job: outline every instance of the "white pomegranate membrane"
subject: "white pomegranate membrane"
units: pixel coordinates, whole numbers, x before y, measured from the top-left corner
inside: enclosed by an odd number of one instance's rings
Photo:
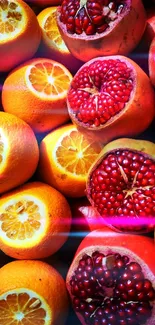
[[[113,24],[120,14],[124,12],[129,1],[125,0],[92,0],[63,0],[60,11],[60,20],[66,27],[67,32],[71,34],[75,34],[79,35],[84,34],[89,35],[100,34],[104,32]]]
[[[140,152],[129,149],[118,149],[107,154],[102,160],[93,170],[90,176],[88,187],[90,196],[94,206],[102,217],[116,228],[120,230],[149,231],[153,230],[155,223],[155,162],[147,155]]]
[[[94,250],[93,254],[84,254],[80,260],[77,267],[70,281],[73,304],[75,311],[81,314],[85,321],[85,324],[92,325],[139,325],[146,324],[148,319],[152,316],[153,302],[155,299],[155,292],[150,281],[144,276],[141,266],[137,262],[130,260],[128,256],[116,253],[112,253],[105,255],[103,253]]]
[[[99,127],[105,124],[113,117],[119,113],[123,110],[130,99],[131,94],[133,87],[135,77],[131,68],[129,68],[125,62],[118,60],[120,59],[98,60],[96,59],[95,61],[82,68],[75,76],[72,81],[70,89],[68,93],[68,102],[71,111],[74,116],[82,125],[86,127],[93,128]]]

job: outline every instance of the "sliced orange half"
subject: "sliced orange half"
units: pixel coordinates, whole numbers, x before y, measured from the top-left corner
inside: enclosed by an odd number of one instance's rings
[[[76,197],[84,196],[87,176],[88,171],[94,161],[101,150],[102,146],[100,143],[88,139],[81,133],[78,130],[73,124],[69,124],[71,125],[64,126],[52,132],[45,137],[42,141],[40,147],[40,160],[38,169],[38,173],[42,180],[53,186],[67,196]]]
[[[50,255],[60,248],[67,238],[67,234],[70,227],[71,216],[70,209],[66,200],[59,192],[47,185],[42,183],[30,183],[24,186],[3,196],[0,200],[0,248],[8,255],[18,259],[24,258],[25,259],[42,258]],[[66,234],[60,236],[61,232]],[[64,219],[62,223],[62,218]]]
[[[56,15],[57,7],[50,7],[41,11],[38,16],[38,21],[40,26],[42,30],[42,36],[45,43],[46,43],[52,50],[53,46],[57,48],[59,50],[66,53],[70,53],[63,40],[59,32],[59,30],[57,26],[56,17]]]
[[[17,289],[11,290],[5,293],[0,296],[0,315],[1,325],[51,325],[51,312],[50,308],[43,297],[40,296],[31,290],[24,288]]]
[[[27,260],[17,261],[18,260],[5,264],[0,270],[0,325],[40,325],[65,324],[68,310],[68,301],[67,292],[64,280],[58,272],[52,267],[46,263],[39,261],[33,261]]]
[[[0,0],[0,71],[8,71],[12,69],[19,64],[33,57],[38,48],[41,38],[41,31],[36,17],[32,9],[27,5],[25,1],[19,0]]]
[[[22,6],[19,1],[14,0],[16,1],[5,0],[1,0],[0,3],[0,42],[6,41],[12,38],[18,37],[16,36],[21,33],[24,25],[26,24],[26,16]]]
[[[66,122],[70,119],[69,117],[66,100],[68,90],[72,80],[72,76],[68,69],[63,65],[56,61],[44,58],[39,58],[35,59],[32,59],[11,72],[5,80],[2,91],[2,103],[5,112],[11,113],[19,117],[30,125],[33,130],[37,133],[48,132]]]

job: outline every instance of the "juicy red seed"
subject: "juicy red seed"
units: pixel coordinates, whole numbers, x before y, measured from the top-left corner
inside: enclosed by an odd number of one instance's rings
[[[103,28],[101,27],[106,25],[107,29],[111,22],[111,21],[116,20],[119,15],[123,9],[124,5],[121,0],[117,0],[117,3],[116,1],[106,0],[101,2],[97,0],[92,1],[88,0],[86,4],[82,4],[80,8],[80,0],[63,0],[61,5],[60,12],[60,19],[66,26],[68,32],[72,34],[76,32],[76,28],[74,28],[75,24],[74,22],[78,19],[82,22],[81,23],[82,28],[80,33],[81,35],[84,31],[87,35],[87,26],[85,26],[84,22],[87,18],[93,29],[93,33],[94,35],[97,31],[98,33],[98,28]],[[72,31],[68,28],[68,24],[70,21],[70,17],[74,17],[74,21],[72,23]]]
[[[73,297],[73,305],[76,311],[81,313],[85,319],[85,323],[89,325],[96,324],[100,325],[104,324],[109,325],[115,325],[117,320],[117,325],[122,325],[124,320],[126,325],[130,324],[141,325],[144,319],[146,323],[147,321],[152,314],[152,307],[149,301],[155,300],[155,292],[150,281],[148,279],[144,279],[140,282],[139,280],[133,280],[133,273],[134,275],[141,273],[143,278],[144,278],[140,265],[134,261],[130,261],[127,256],[122,256],[119,254],[110,254],[106,256],[96,250],[92,255],[93,256],[84,255],[79,263],[81,264],[83,259],[84,264],[89,261],[92,267],[92,271],[88,279],[85,279],[85,270],[81,270],[82,279],[79,283],[76,279],[78,273],[75,271],[70,282],[71,286],[71,290]],[[106,258],[106,259],[113,260],[113,268],[107,269],[105,272],[103,268],[94,262],[97,260],[100,261]],[[113,284],[110,288],[107,283],[107,279]],[[117,269],[117,277],[115,278],[112,276]],[[98,273],[98,269],[102,270],[102,274]],[[81,266],[78,265],[78,271]],[[118,264],[122,261],[122,263]]]
[[[155,219],[155,171],[151,166],[155,166],[155,162],[142,154],[140,152],[136,153],[129,150],[116,150],[116,151],[105,156],[101,163],[92,172],[89,185],[90,191],[89,195],[92,196],[94,204],[100,215],[108,218],[110,216],[119,216],[121,218],[119,223],[119,218],[114,218],[109,222],[114,222],[114,226],[119,229],[137,230],[153,229],[155,222],[153,218]],[[152,169],[151,174],[148,171],[149,165]],[[117,167],[111,165],[114,160],[117,166]],[[100,178],[96,177],[100,174]],[[98,193],[100,193],[100,197],[98,197]],[[140,217],[135,219],[135,216]],[[134,265],[133,267],[133,274],[134,272]]]
[[[95,61],[85,68],[79,71],[73,79],[70,89],[68,93],[68,101],[70,105],[70,108],[75,116],[78,120],[93,128],[94,126],[97,127],[104,124],[115,115],[123,109],[130,98],[130,94],[133,88],[133,74],[131,69],[132,68],[128,69],[126,63],[123,62],[117,59],[118,60],[111,60]],[[87,30],[87,34],[92,33],[92,26],[88,24]],[[127,166],[127,161],[124,160],[124,165]]]

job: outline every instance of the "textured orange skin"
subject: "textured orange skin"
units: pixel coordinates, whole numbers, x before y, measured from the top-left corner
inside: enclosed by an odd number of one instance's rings
[[[87,192],[87,196],[91,204],[97,212],[96,208],[94,206],[94,202],[91,197],[90,184],[90,182],[91,176],[93,172],[100,164],[103,159],[111,152],[121,149],[131,149],[131,150],[140,152],[147,155],[152,159],[155,160],[155,144],[149,141],[141,140],[129,139],[125,138],[121,138],[113,141],[107,144],[102,150],[95,161],[94,162],[89,170],[87,180],[86,190]],[[105,223],[109,226],[113,228],[114,226],[110,224],[108,224],[108,220],[107,217]],[[119,231],[118,228],[117,231]],[[134,233],[134,228],[133,231]]]
[[[9,146],[8,157],[5,165],[3,169],[0,174],[0,194],[12,189],[15,187],[20,185],[27,181],[34,173],[37,167],[38,162],[39,158],[39,151],[37,141],[33,132],[29,125],[17,117],[11,114],[0,112],[0,128],[2,128],[4,135],[8,141]]]
[[[67,293],[64,280],[58,272],[51,266],[44,262],[38,261],[14,261],[7,264],[0,269],[0,296],[8,291],[21,288],[25,288],[33,291],[42,296],[50,307],[52,314],[52,320],[51,325],[64,325],[67,317],[68,311],[68,300]]]
[[[9,71],[19,64],[33,57],[38,48],[41,38],[41,31],[36,17],[33,11],[24,1],[20,0],[17,1],[21,5],[26,16],[26,23],[23,27],[23,31],[15,38],[10,38],[12,39],[5,41],[7,42],[0,42],[0,71],[3,72]]]
[[[154,87],[155,85],[155,38],[153,38],[153,39],[150,46],[148,60],[149,69],[149,73],[150,79]]]
[[[123,56],[111,56],[107,57],[102,57],[89,61],[89,63],[97,60],[101,60],[118,59],[121,61],[126,63],[128,67],[132,67],[132,71],[134,69],[136,83],[136,87],[133,94],[131,94],[131,98],[122,111],[109,120],[110,121],[99,127],[91,128],[86,127],[83,123],[78,121],[74,116],[70,108],[70,104],[68,102],[68,107],[69,113],[73,123],[77,125],[80,131],[87,134],[87,136],[92,137],[97,139],[105,144],[111,140],[116,138],[128,136],[134,136],[139,134],[145,130],[151,123],[155,115],[155,96],[153,88],[149,79],[145,72],[138,66],[135,62],[128,58]]]
[[[2,104],[5,112],[11,113],[19,117],[29,124],[36,133],[47,132],[69,120],[69,116],[67,110],[66,97],[53,99],[49,98],[38,97],[33,93],[29,89],[26,83],[25,78],[25,74],[27,69],[29,65],[37,63],[50,62],[54,62],[48,59],[33,59],[20,66],[11,72],[5,80],[2,91]]]
[[[70,285],[70,280],[74,272],[78,265],[78,263],[82,256],[87,253],[87,249],[90,249],[89,254],[92,247],[92,251],[94,251],[96,246],[98,251],[101,246],[101,251],[104,246],[112,248],[113,247],[121,247],[127,249],[135,254],[144,261],[155,276],[155,262],[154,264],[155,256],[155,248],[154,241],[150,238],[142,236],[117,233],[106,227],[105,227],[100,230],[92,231],[83,239],[76,252],[74,258],[67,274],[66,283],[67,288],[69,292],[70,296],[72,296]],[[77,315],[83,325],[86,323],[80,313],[76,312]],[[150,324],[150,325],[154,325],[154,320]]]
[[[31,182],[33,183],[28,183],[20,187],[13,191],[8,193],[0,198],[0,207],[9,200],[13,198],[20,194],[31,195],[37,198],[44,203],[46,207],[48,224],[47,230],[42,239],[35,244],[31,247],[14,247],[7,245],[0,237],[0,247],[3,252],[12,257],[18,259],[38,259],[47,257],[53,254],[64,244],[68,237],[68,234],[70,230],[71,220],[71,213],[69,205],[67,201],[63,195],[53,188],[46,184],[38,182]]]
[[[131,0],[132,5],[128,12],[124,16],[120,21],[121,22],[116,22],[115,27],[111,30],[98,35],[85,36],[85,33],[80,35],[70,34],[66,31],[66,27],[60,21],[60,10],[58,7],[57,14],[57,19],[58,25],[61,35],[70,51],[74,56],[83,61],[86,62],[91,59],[99,56],[119,54],[123,55],[127,54],[135,48],[139,42],[142,36],[145,29],[146,21],[146,15],[144,7],[141,0]]]

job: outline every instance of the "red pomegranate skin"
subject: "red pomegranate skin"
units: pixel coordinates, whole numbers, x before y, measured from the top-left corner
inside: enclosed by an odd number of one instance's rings
[[[99,57],[89,61],[82,66],[75,75],[69,89],[67,97],[67,104],[70,117],[73,123],[76,124],[80,131],[90,137],[95,138],[105,144],[111,140],[116,138],[123,137],[136,136],[145,130],[150,124],[154,118],[155,114],[155,94],[149,78],[143,70],[132,60],[123,56],[109,56],[105,57]],[[117,67],[117,65],[124,65],[124,70]],[[93,79],[94,84],[89,81],[91,73],[91,80]],[[112,89],[107,88],[115,83]],[[94,115],[94,111],[97,117],[92,117],[92,112]],[[83,113],[81,119],[79,119],[79,114]],[[107,67],[113,65],[113,70]],[[109,100],[112,100],[112,104],[109,104]],[[101,110],[99,107],[99,99],[100,101]],[[115,106],[120,109],[117,111]],[[126,75],[128,70],[128,78]],[[127,87],[131,87],[128,91]],[[96,104],[96,108],[92,107]],[[108,71],[104,72],[105,68]],[[96,99],[97,104],[94,103]],[[92,124],[89,123],[91,119]],[[121,87],[124,87],[123,91]],[[88,100],[86,96],[89,96]]]
[[[128,234],[123,234],[115,232],[106,227],[103,229],[90,232],[84,239],[83,239],[76,252],[73,260],[68,272],[66,279],[66,285],[71,299],[73,304],[74,296],[71,291],[71,283],[72,277],[74,277],[80,261],[84,255],[92,256],[92,252],[100,252],[106,256],[111,254],[118,253],[129,258],[129,262],[133,262],[140,265],[145,279],[149,279],[152,283],[152,287],[155,288],[155,248],[154,243],[152,239],[144,236]],[[141,324],[146,325],[155,325],[155,301],[153,300],[152,316],[145,323],[144,321],[139,323],[131,322],[131,324],[135,324],[137,325]],[[83,315],[79,312],[75,311],[78,318],[83,325],[88,324],[93,324],[90,322],[86,323]],[[126,316],[123,315],[124,323],[123,320],[121,324],[126,325]],[[113,324],[116,324],[116,313],[115,315],[115,319]],[[133,277],[133,283],[137,284],[136,283],[136,279],[135,281]],[[101,324],[101,322],[96,322],[97,325]],[[108,322],[102,323],[105,324],[109,324]],[[90,279],[87,277],[88,281]],[[111,291],[110,294],[111,297]]]
[[[90,169],[88,174],[86,190],[87,190],[87,196],[91,204],[104,219],[107,224],[118,231],[144,233],[153,231],[155,223],[155,210],[154,212],[155,199],[155,144],[149,141],[130,139],[124,138],[126,139],[118,139],[111,142],[105,146]]]
[[[92,207],[90,203],[86,197],[84,198],[77,199],[69,201],[72,213],[72,227],[73,231],[78,232],[88,232],[99,229],[105,227],[105,223],[104,220],[99,214],[94,207]]]
[[[155,8],[153,7],[151,8],[149,8],[146,13],[147,13],[147,21],[145,31],[143,37],[144,40],[148,48],[149,45],[150,47],[151,42],[153,39],[155,35]]]
[[[155,37],[154,37],[151,43],[149,51],[148,59],[149,73],[150,79],[154,87],[155,85]]]
[[[64,0],[60,6],[57,11],[57,21],[58,25],[61,35],[70,51],[74,56],[85,62],[93,58],[100,56],[114,55],[115,54],[125,55],[132,51],[138,44],[142,36],[145,29],[146,23],[146,13],[143,5],[141,0],[128,0],[120,1],[120,6],[124,3],[124,8],[119,11],[121,11],[117,16],[112,22],[108,23],[108,27],[104,30],[105,23],[104,22],[101,28],[105,31],[98,33],[90,33],[90,29],[87,35],[84,30],[80,35],[75,32],[72,34],[67,31],[66,25],[62,22],[60,18],[61,14],[61,9],[65,4],[64,8],[68,9],[69,0]],[[92,14],[93,18],[95,15],[100,21],[102,9],[104,11],[104,7],[101,3],[101,8],[96,11],[96,7]],[[86,8],[86,4],[93,2],[91,1],[86,1],[82,0],[77,2],[81,4],[81,8]],[[78,15],[79,5],[77,10],[75,10],[75,14],[73,16],[73,21],[75,21],[74,18]],[[115,1],[106,1],[107,4],[111,3],[115,5]],[[92,28],[92,20],[90,23],[91,29],[94,28],[94,24]],[[96,1],[94,0],[94,4],[91,5],[95,7]],[[68,23],[70,24],[70,18]],[[66,11],[65,9],[62,10]]]

